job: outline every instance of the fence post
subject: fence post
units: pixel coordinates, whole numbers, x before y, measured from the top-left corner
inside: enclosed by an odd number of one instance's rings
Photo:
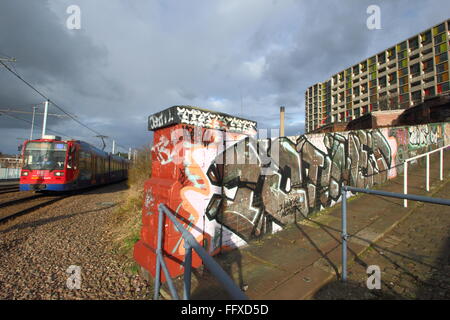
[[[429,154],[427,154],[426,157],[426,191],[429,191],[429,175],[430,177],[429,170]]]
[[[440,179],[442,182],[443,178],[443,153],[444,149],[442,148],[441,147],[440,154]]]
[[[162,256],[162,240],[163,220],[164,212],[160,209],[159,208],[158,227],[157,247],[156,254],[156,266],[155,285],[154,296],[154,300],[159,300],[159,294],[161,282],[160,280],[161,268],[161,262],[160,260]]]
[[[342,281],[346,282],[347,278],[347,237],[348,239],[347,230],[347,222],[346,217],[347,205],[347,201],[345,185],[344,186],[343,184],[341,193],[342,195],[341,216],[342,222],[342,256]]]
[[[407,192],[408,176],[408,161],[405,161],[404,164],[404,193],[406,196]],[[404,206],[406,209],[407,205],[407,199],[404,199]]]
[[[185,250],[184,269],[184,300],[189,300],[190,298],[191,286],[191,275],[192,255],[192,248],[189,243],[185,240],[184,243]]]

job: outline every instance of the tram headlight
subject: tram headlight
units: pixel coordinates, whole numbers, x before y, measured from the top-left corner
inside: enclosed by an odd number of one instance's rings
[[[23,171],[22,174],[22,176],[28,176],[29,174],[29,172],[25,171]]]
[[[55,176],[64,176],[64,172],[55,172]]]

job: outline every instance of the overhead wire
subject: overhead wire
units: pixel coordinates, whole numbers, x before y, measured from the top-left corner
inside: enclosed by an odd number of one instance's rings
[[[65,110],[60,106],[53,101],[27,81],[20,75],[15,71],[10,68],[7,64],[0,60],[0,64],[1,64],[10,72],[23,82],[34,91],[46,100],[57,108],[62,112],[68,116],[73,120],[82,126],[98,135],[102,136],[102,134],[95,130],[91,128],[79,120],[73,115]],[[127,149],[125,147],[121,146],[122,148]]]
[[[32,124],[32,121],[11,115],[4,112],[0,112],[0,115],[4,115],[11,118],[18,120],[20,120],[26,122],[30,124]],[[55,130],[47,128],[46,130],[47,130],[50,132],[52,132],[59,135],[70,138],[70,139],[74,139],[74,138],[65,134],[63,134]],[[34,126],[41,128],[42,128],[42,126],[38,124],[34,124]]]

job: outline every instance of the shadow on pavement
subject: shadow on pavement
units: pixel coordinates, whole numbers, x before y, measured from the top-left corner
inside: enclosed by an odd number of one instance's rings
[[[217,279],[205,268],[193,270],[193,277],[192,279],[193,289],[191,293],[191,299],[196,300],[200,299],[215,300],[228,300],[231,298],[227,292]],[[214,258],[228,275],[232,278],[233,282],[242,289],[245,287],[242,269],[242,255],[239,249],[233,249],[233,250],[218,254]]]
[[[430,273],[429,277],[425,281],[421,282],[421,286],[417,287],[416,294],[417,299],[450,299],[450,237],[447,238],[441,249],[441,253],[437,259],[434,263],[434,267]]]
[[[316,300],[393,300],[402,299],[402,297],[394,295],[393,294],[382,289],[378,290],[376,289],[370,290],[366,287],[365,287],[360,283],[350,280],[346,282],[338,281],[334,281],[329,283],[324,286],[314,295],[313,299]]]

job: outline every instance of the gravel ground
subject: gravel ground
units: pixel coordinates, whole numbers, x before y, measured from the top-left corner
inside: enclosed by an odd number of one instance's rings
[[[18,192],[13,192],[0,194],[0,203],[17,199],[26,197],[31,196],[35,194],[33,191],[16,191]]]
[[[138,276],[125,269],[113,249],[111,232],[115,219],[113,212],[123,197],[126,189],[125,183],[120,183],[93,190],[83,194],[75,195],[0,225],[0,299],[149,299],[151,295],[149,284]],[[80,271],[80,283],[77,282],[76,273]],[[70,266],[75,270],[72,274],[67,272]]]

